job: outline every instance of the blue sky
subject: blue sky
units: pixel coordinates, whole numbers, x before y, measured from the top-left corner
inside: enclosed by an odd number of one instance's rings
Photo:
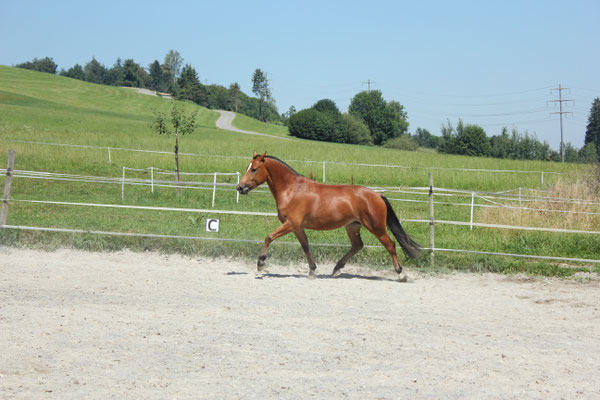
[[[441,124],[449,119],[454,125],[461,117],[464,122],[482,125],[489,136],[499,133],[503,126],[533,133],[557,150],[561,140],[556,103],[547,103],[559,97],[554,89],[560,85],[571,89],[563,92],[564,98],[575,100],[566,104],[565,111],[573,112],[565,120],[565,140],[581,148],[592,99],[600,96],[600,54],[598,44],[599,1],[397,1],[255,1],[135,2],[123,0],[118,2],[16,1],[1,0],[0,5],[0,64],[12,65],[39,57],[51,56],[60,68],[67,69],[77,63],[83,65],[94,57],[109,68],[118,57],[131,58],[146,68],[155,58],[161,61],[170,49],[176,49],[197,70],[202,81],[226,86],[237,81],[247,94],[251,94],[251,74],[257,67],[267,72],[278,109],[284,113],[292,104],[299,110],[310,106],[323,97],[331,99],[345,112],[354,94],[367,89],[366,80],[375,82],[371,89],[381,90],[385,99],[399,101],[408,113],[411,133],[419,126],[439,136]]]

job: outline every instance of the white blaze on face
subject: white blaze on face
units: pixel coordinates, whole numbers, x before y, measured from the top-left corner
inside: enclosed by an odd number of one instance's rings
[[[246,171],[247,173],[249,171],[252,165],[252,162],[251,162],[248,167]]]

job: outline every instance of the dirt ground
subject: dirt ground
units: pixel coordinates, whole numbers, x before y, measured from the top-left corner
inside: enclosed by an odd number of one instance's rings
[[[407,270],[411,283],[397,283],[393,273],[350,267],[337,279],[328,278],[332,265],[319,266],[320,280],[307,280],[305,266],[269,266],[267,273],[257,273],[253,264],[227,260],[196,259],[152,253],[91,253],[68,250],[49,252],[0,248],[0,398],[38,399],[304,399],[308,398],[391,399],[591,399],[600,397],[600,283],[510,277],[488,274],[419,275]]]

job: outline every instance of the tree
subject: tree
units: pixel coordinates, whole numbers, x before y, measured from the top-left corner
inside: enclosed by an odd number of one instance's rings
[[[179,52],[171,49],[165,56],[163,64],[166,72],[172,82],[175,82],[179,75],[184,60],[181,56]]]
[[[107,72],[107,77],[106,83],[117,86],[128,86],[123,83],[124,68],[120,57],[119,56],[111,68]]]
[[[151,89],[158,92],[160,89],[163,82],[163,71],[158,60],[154,60],[154,61],[149,67],[149,73],[151,85]]]
[[[238,112],[238,108],[240,100],[240,92],[241,90],[239,85],[236,81],[236,83],[231,84],[229,88],[231,103],[231,107],[232,111]]]
[[[375,90],[371,91],[363,91],[354,96],[349,107],[349,113],[362,120],[368,127],[374,144],[380,145],[390,139],[405,133],[408,127],[407,117],[400,103],[393,101],[388,103],[383,99],[381,91]]]
[[[579,154],[579,160],[584,163],[593,163],[597,161],[598,161],[599,157],[595,146],[594,143],[590,142],[580,149]]]
[[[49,57],[44,57],[46,58],[40,59],[35,58],[31,61],[25,62],[26,63],[17,64],[16,67],[26,69],[54,74],[56,74],[57,66],[53,59]]]
[[[177,80],[177,85],[178,89],[177,98],[190,100],[205,107],[208,107],[208,97],[206,87],[200,83],[197,72],[190,64],[186,64],[181,71],[180,77]]]
[[[309,108],[301,111],[295,114],[289,119],[288,126],[290,134],[295,137],[313,140],[329,141],[333,135],[334,127],[330,118],[328,118],[326,114],[318,111],[313,108]]]
[[[490,138],[491,150],[491,156],[497,158],[501,158],[503,159],[508,158],[511,153],[511,140],[508,131],[508,127],[503,127],[500,135],[495,135]]]
[[[320,112],[324,112],[336,116],[341,114],[335,102],[329,99],[323,99],[318,101],[311,107]]]
[[[209,85],[205,86],[207,94],[207,107],[213,109],[227,109],[231,103],[230,94],[228,90],[224,87],[219,85]]]
[[[264,122],[263,113],[263,105],[264,101],[271,98],[271,91],[269,87],[267,78],[265,73],[257,68],[254,72],[252,78],[252,83],[253,85],[252,90],[259,98],[259,112],[258,119]]]
[[[586,132],[584,142],[585,146],[591,143],[595,147],[596,153],[600,161],[600,98],[596,97],[593,101],[588,119],[588,123],[586,127]]]
[[[287,126],[287,122],[291,116],[295,114],[297,111],[295,107],[296,106],[291,105],[288,110],[284,113],[283,114],[283,118],[285,119],[285,123]]]
[[[446,125],[442,125],[442,137],[439,148],[439,151],[443,153],[464,155],[471,156],[487,156],[491,154],[491,149],[490,142],[486,135],[485,131],[480,126],[469,124],[465,125],[460,118],[456,128],[454,128],[449,120]]]
[[[86,64],[84,68],[85,80],[89,82],[100,84],[107,84],[108,78],[108,72],[106,68],[93,57],[91,61]]]
[[[63,76],[75,79],[84,80],[85,80],[85,74],[83,69],[81,65],[77,64],[74,65],[74,66],[70,68],[66,71],[65,70],[61,70],[60,75]]]
[[[409,124],[407,120],[408,117],[406,111],[405,113],[404,108],[399,102],[391,100],[387,103],[386,108],[386,118],[390,121],[391,125],[391,129],[389,138],[395,138],[407,133]]]
[[[568,141],[565,145],[564,152],[564,156],[565,162],[573,162],[571,163],[579,162],[579,154],[577,149],[569,142]]]
[[[145,87],[144,82],[146,74],[139,64],[135,63],[133,59],[126,59],[123,65],[123,76],[121,84],[122,86],[133,87]]]
[[[431,134],[427,129],[417,128],[415,134],[413,136],[414,140],[418,143],[419,146],[423,147],[432,148],[434,149],[438,147],[440,138]]]
[[[346,113],[341,115],[341,123],[338,125],[341,130],[344,143],[368,145],[372,144],[372,141],[369,130],[365,123],[355,116]]]
[[[170,114],[170,118],[164,113],[159,111],[155,111],[154,120],[150,126],[153,130],[159,134],[163,134],[168,135],[174,132],[175,136],[175,145],[174,149],[175,159],[175,168],[178,186],[180,181],[179,156],[179,135],[191,134],[195,129],[196,123],[197,109],[188,115],[185,115],[182,104],[176,101],[172,106]],[[177,188],[177,193],[181,192],[179,186]]]

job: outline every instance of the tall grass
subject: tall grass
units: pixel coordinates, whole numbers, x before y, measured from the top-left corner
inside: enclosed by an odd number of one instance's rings
[[[591,185],[588,177],[575,176],[571,177],[561,177],[557,182],[550,185],[546,192],[530,192],[536,196],[523,205],[527,210],[512,208],[484,208],[478,214],[478,221],[495,224],[520,225],[577,230],[598,230],[600,226],[600,197],[596,189]],[[518,201],[514,199],[513,204],[518,206]],[[558,201],[553,199],[566,199],[563,201]]]

